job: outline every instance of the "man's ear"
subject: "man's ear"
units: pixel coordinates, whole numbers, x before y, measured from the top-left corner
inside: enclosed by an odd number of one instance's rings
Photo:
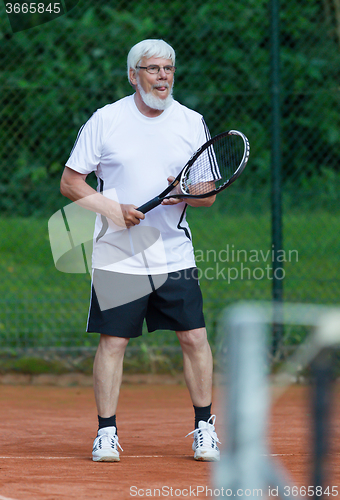
[[[130,82],[132,86],[136,86],[137,85],[136,70],[132,68],[129,69],[129,74]]]

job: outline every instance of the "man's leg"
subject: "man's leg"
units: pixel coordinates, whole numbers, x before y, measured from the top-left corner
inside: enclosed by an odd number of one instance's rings
[[[183,354],[184,377],[194,406],[195,414],[195,430],[190,434],[194,434],[194,441],[192,447],[194,451],[194,459],[202,461],[217,461],[220,457],[220,453],[217,444],[219,441],[216,434],[214,425],[215,421],[215,415],[211,416],[212,390],[213,364],[212,355],[205,327],[193,330],[176,332],[182,348]]]
[[[116,412],[122,377],[124,353],[129,339],[105,335],[101,334],[100,340],[94,362],[93,371],[94,389],[99,421],[99,427],[98,434],[94,442],[92,456],[94,461],[120,461],[118,447],[120,447],[118,441],[116,421]]]
[[[210,346],[207,339],[207,333],[205,327],[193,330],[176,332],[183,352],[183,364],[185,380],[194,406],[199,407],[205,407],[211,404],[212,400],[213,361]]]
[[[123,367],[123,361],[126,347],[128,343],[129,339],[105,335],[101,334],[100,340],[93,366],[93,372],[94,390],[97,407],[98,415],[105,418],[115,415],[117,407],[120,388],[122,379]]]

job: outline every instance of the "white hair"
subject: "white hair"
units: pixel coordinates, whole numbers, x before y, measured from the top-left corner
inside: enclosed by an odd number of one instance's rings
[[[127,70],[129,82],[131,83],[129,73],[130,68],[136,70],[136,68],[143,57],[158,57],[171,60],[173,65],[175,65],[175,52],[173,48],[167,43],[163,40],[159,39],[148,39],[140,42],[133,46],[130,50],[127,59]]]

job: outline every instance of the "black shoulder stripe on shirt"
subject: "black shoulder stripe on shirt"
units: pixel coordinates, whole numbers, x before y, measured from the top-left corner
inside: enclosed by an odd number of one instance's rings
[[[212,145],[211,147],[210,147],[206,150],[208,155],[211,172],[212,176],[214,180],[217,180],[221,178],[218,166]],[[202,116],[202,121],[206,136],[207,141],[211,139],[211,135],[203,117]]]
[[[74,144],[72,149],[70,155],[71,156],[76,146],[82,132],[85,126],[93,116],[96,113],[94,112],[91,116],[81,127],[78,132],[77,137]]]
[[[202,121],[206,136],[206,141],[210,140],[211,139],[211,135],[209,130],[203,117],[202,116]]]

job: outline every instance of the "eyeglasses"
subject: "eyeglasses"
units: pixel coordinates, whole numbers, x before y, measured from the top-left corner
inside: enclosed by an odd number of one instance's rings
[[[145,69],[148,73],[153,74],[158,74],[162,68],[163,70],[164,68],[164,72],[167,74],[175,73],[176,67],[174,66],[169,65],[167,66],[161,67],[157,65],[150,65],[146,67],[137,66],[136,68],[141,69]]]

